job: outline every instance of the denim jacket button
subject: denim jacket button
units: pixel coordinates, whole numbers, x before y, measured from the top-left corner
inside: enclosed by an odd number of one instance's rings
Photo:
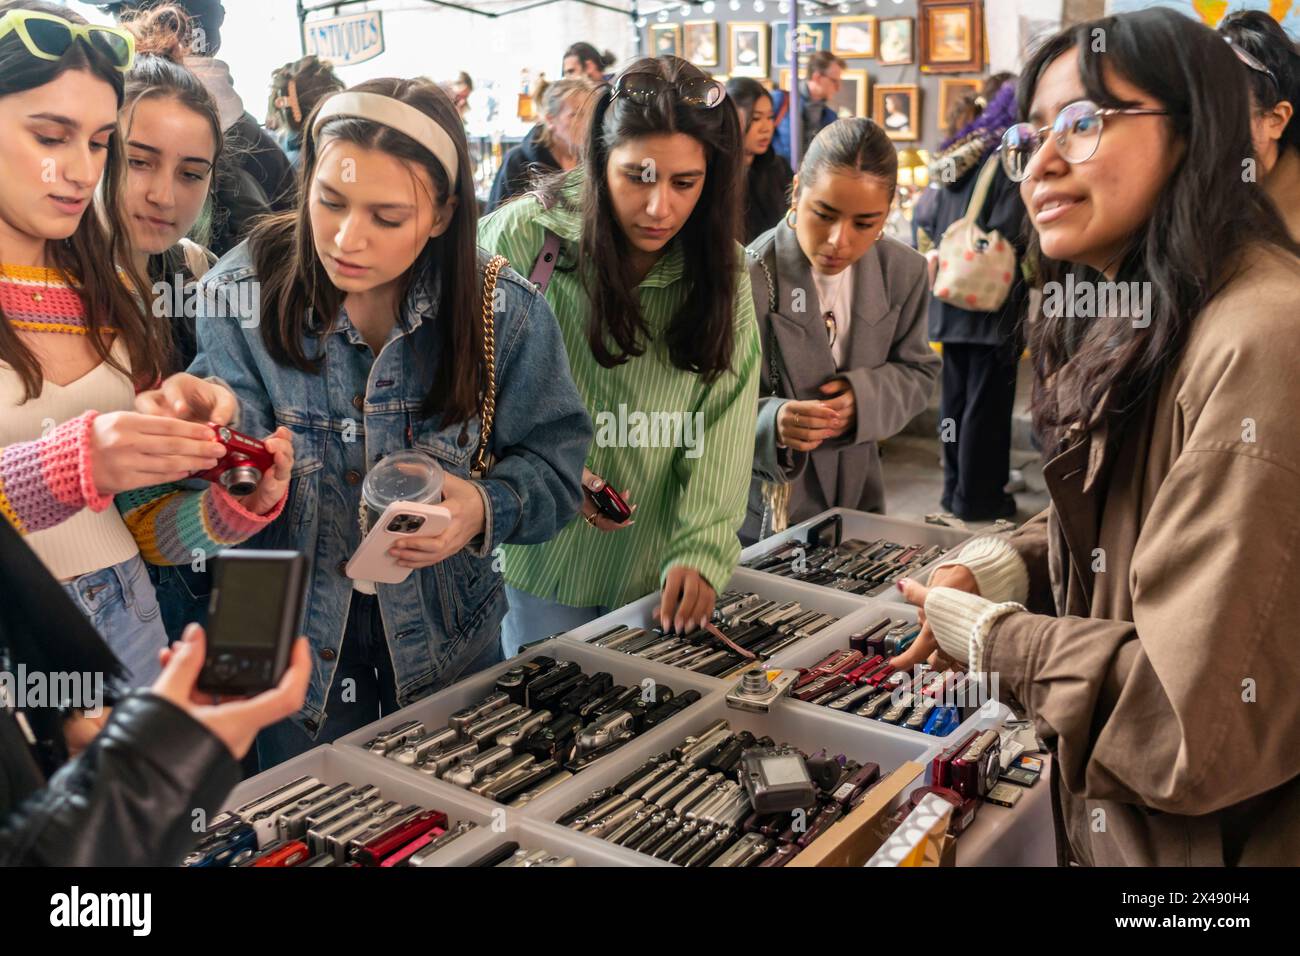
[[[329,661],[333,661],[337,656],[335,651],[329,648],[325,648],[320,651],[320,656],[322,660]]]
[[[469,438],[466,431],[462,430],[458,435],[457,442],[458,446],[464,448],[468,443]]]
[[[359,410],[363,410],[365,400],[364,395],[358,394],[352,400],[353,407]]]
[[[319,725],[316,721],[308,719],[310,720],[304,721],[304,727],[310,732],[314,734],[317,730]]]
[[[353,485],[359,484],[362,479],[362,477],[360,473],[354,470],[349,470],[345,475],[345,479],[348,484]]]

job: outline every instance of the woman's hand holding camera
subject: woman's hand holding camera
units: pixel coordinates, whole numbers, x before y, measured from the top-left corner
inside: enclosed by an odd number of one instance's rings
[[[483,498],[472,482],[447,473],[444,480],[442,505],[452,514],[451,524],[438,535],[402,537],[389,551],[400,567],[421,568],[432,566],[459,552],[472,540],[484,532],[486,519]]]
[[[246,755],[260,730],[298,712],[304,703],[312,669],[311,654],[307,638],[299,637],[295,642],[289,664],[277,687],[249,698],[217,698],[197,691],[196,686],[205,658],[206,639],[203,627],[192,623],[187,628],[181,641],[161,652],[163,671],[152,687],[152,692],[182,709],[222,741],[238,761]]]
[[[263,441],[265,448],[274,455],[274,467],[264,474],[255,490],[241,499],[242,506],[254,514],[261,516],[272,510],[286,493],[291,477],[294,460],[294,451],[290,432],[285,426],[281,426]]]
[[[90,470],[96,488],[101,495],[112,496],[125,491],[182,480],[195,472],[215,467],[225,452],[224,446],[214,440],[212,429],[205,426],[172,418],[134,412],[113,412],[96,416],[92,425],[89,446]]]

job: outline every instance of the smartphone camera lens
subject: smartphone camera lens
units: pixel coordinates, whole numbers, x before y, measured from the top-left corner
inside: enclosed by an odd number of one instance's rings
[[[399,514],[392,519],[388,526],[388,531],[398,534],[411,534],[420,529],[425,521],[424,516],[409,514]]]

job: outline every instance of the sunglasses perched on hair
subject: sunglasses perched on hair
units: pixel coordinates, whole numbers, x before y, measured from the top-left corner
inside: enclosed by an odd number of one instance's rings
[[[35,57],[51,61],[59,61],[79,38],[106,57],[118,71],[125,73],[131,69],[135,55],[135,37],[128,31],[107,26],[76,24],[56,15],[34,10],[12,10],[0,17],[0,40],[11,33],[16,33],[28,52]]]
[[[1239,60],[1252,70],[1267,76],[1272,82],[1274,89],[1280,91],[1280,84],[1275,74],[1256,57],[1240,46],[1230,37],[1225,36],[1224,39]]]
[[[1092,101],[1082,100],[1068,105],[1062,109],[1051,126],[1038,128],[1026,123],[1018,123],[1009,127],[1004,134],[999,149],[1004,170],[1013,182],[1023,182],[1028,176],[1029,163],[1043,144],[1048,133],[1052,133],[1060,156],[1072,165],[1089,161],[1095,154],[1099,145],[1106,117],[1124,115],[1133,116],[1168,115],[1168,110],[1144,108],[1100,108]]]
[[[675,83],[670,82],[655,74],[647,73],[623,74],[615,80],[611,100],[620,96],[625,97],[640,105],[652,105],[664,91],[672,90],[680,103],[698,108],[714,109],[726,98],[726,87],[718,81],[704,77],[691,78]]]

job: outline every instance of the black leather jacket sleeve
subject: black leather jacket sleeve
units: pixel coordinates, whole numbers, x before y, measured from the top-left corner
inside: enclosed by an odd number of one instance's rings
[[[0,792],[0,866],[33,865],[45,866],[177,865],[196,842],[196,825],[212,816],[240,778],[239,766],[223,742],[177,706],[148,691],[131,693],[115,707],[110,719],[86,751],[60,768],[44,787],[25,794],[12,792],[12,774],[7,802]],[[0,727],[0,758],[7,763],[20,757],[10,745],[16,725],[12,719],[0,714],[7,727]]]

